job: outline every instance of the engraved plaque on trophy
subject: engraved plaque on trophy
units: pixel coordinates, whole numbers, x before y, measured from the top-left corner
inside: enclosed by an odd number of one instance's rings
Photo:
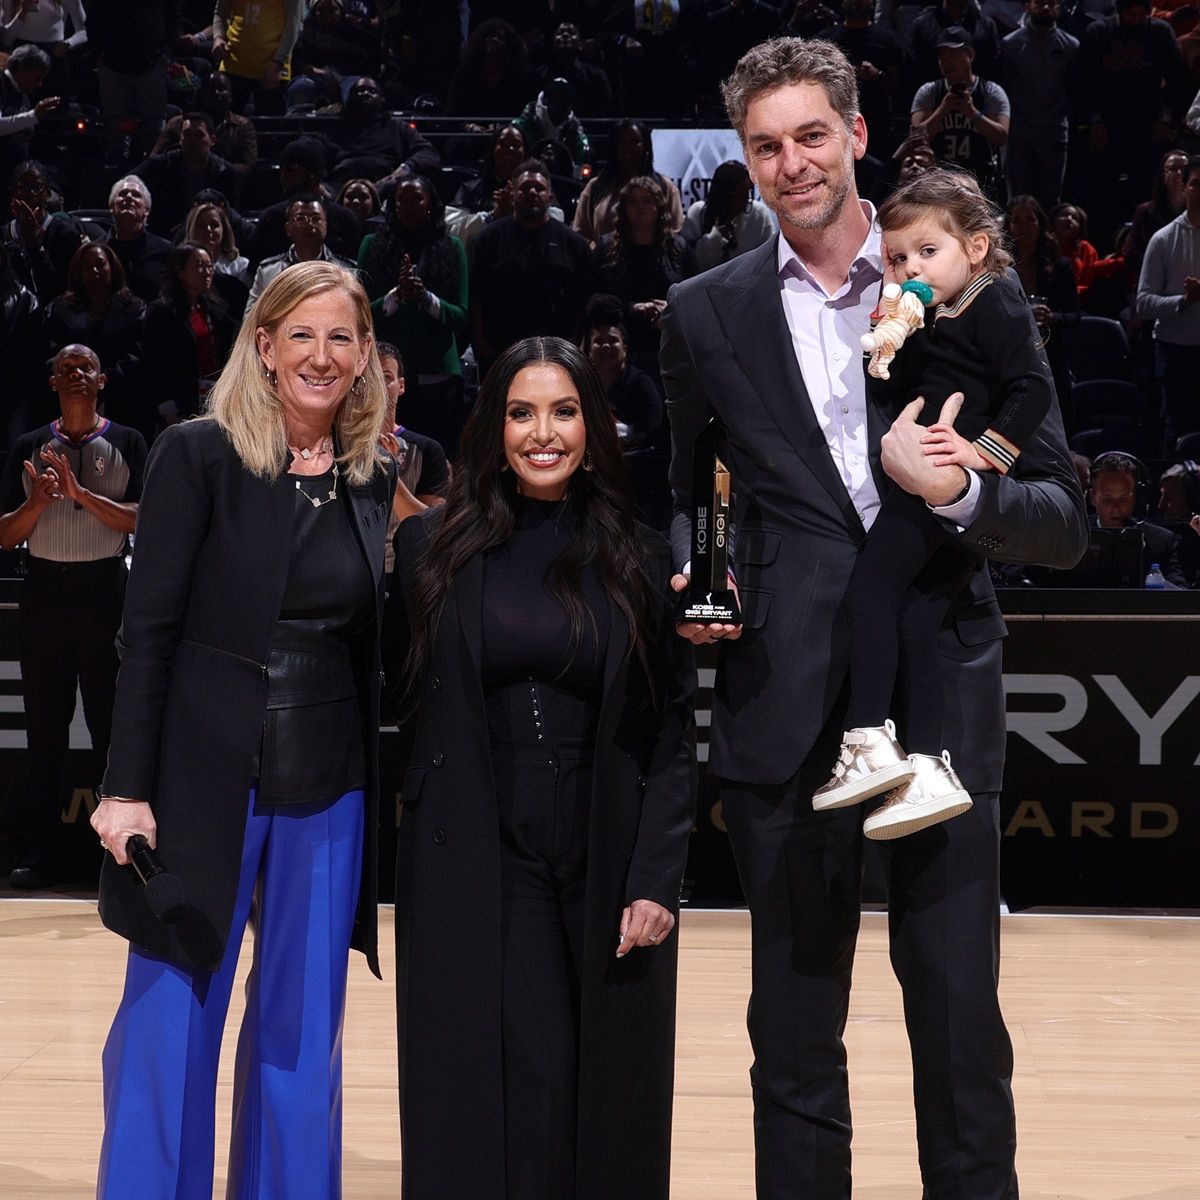
[[[728,582],[729,540],[732,522],[730,473],[715,449],[717,424],[714,418],[695,441],[693,472],[693,500],[690,586],[681,593],[677,603],[676,620],[682,622],[740,625],[742,618],[736,595]]]

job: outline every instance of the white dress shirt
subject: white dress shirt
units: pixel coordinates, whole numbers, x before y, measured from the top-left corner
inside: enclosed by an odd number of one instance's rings
[[[883,274],[881,235],[872,204],[860,201],[870,223],[868,232],[850,267],[845,282],[832,294],[828,292],[782,235],[776,243],[781,296],[794,350],[817,421],[825,437],[836,468],[866,529],[871,528],[881,500],[870,470],[867,412],[868,398],[860,337],[871,329],[871,315],[878,303]],[[967,471],[970,487],[966,496],[955,504],[931,510],[963,529],[973,518],[982,486],[976,472]]]

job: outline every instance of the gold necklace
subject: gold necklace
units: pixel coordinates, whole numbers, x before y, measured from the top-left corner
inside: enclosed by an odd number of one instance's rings
[[[324,498],[316,497],[306,491],[302,484],[302,478],[296,478],[295,485],[297,490],[314,508],[318,508],[336,499],[337,495],[337,484],[340,472],[336,460],[332,469],[332,478],[330,490]]]

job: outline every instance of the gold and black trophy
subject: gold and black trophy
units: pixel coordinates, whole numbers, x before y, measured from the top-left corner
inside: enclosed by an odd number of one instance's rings
[[[679,595],[675,620],[682,622],[740,625],[742,618],[737,598],[728,581],[729,543],[732,528],[731,481],[728,469],[715,450],[719,425],[714,417],[695,440],[693,468],[693,499],[690,585]]]

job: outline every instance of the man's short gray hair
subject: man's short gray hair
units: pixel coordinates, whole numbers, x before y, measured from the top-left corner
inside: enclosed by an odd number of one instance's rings
[[[131,174],[117,180],[111,187],[108,198],[108,206],[111,208],[119,192],[126,187],[130,186],[139,191],[148,213],[152,207],[152,198],[149,188],[137,174]]]
[[[9,56],[7,63],[7,69],[11,72],[22,70],[40,70],[47,73],[51,65],[50,55],[36,45],[28,43],[20,46],[13,50]]]
[[[759,94],[794,84],[813,83],[822,87],[831,106],[849,130],[859,112],[858,91],[856,71],[839,47],[823,40],[787,37],[772,39],[755,46],[740,59],[731,75],[720,85],[730,123],[744,144],[746,135],[745,123],[748,104]]]

